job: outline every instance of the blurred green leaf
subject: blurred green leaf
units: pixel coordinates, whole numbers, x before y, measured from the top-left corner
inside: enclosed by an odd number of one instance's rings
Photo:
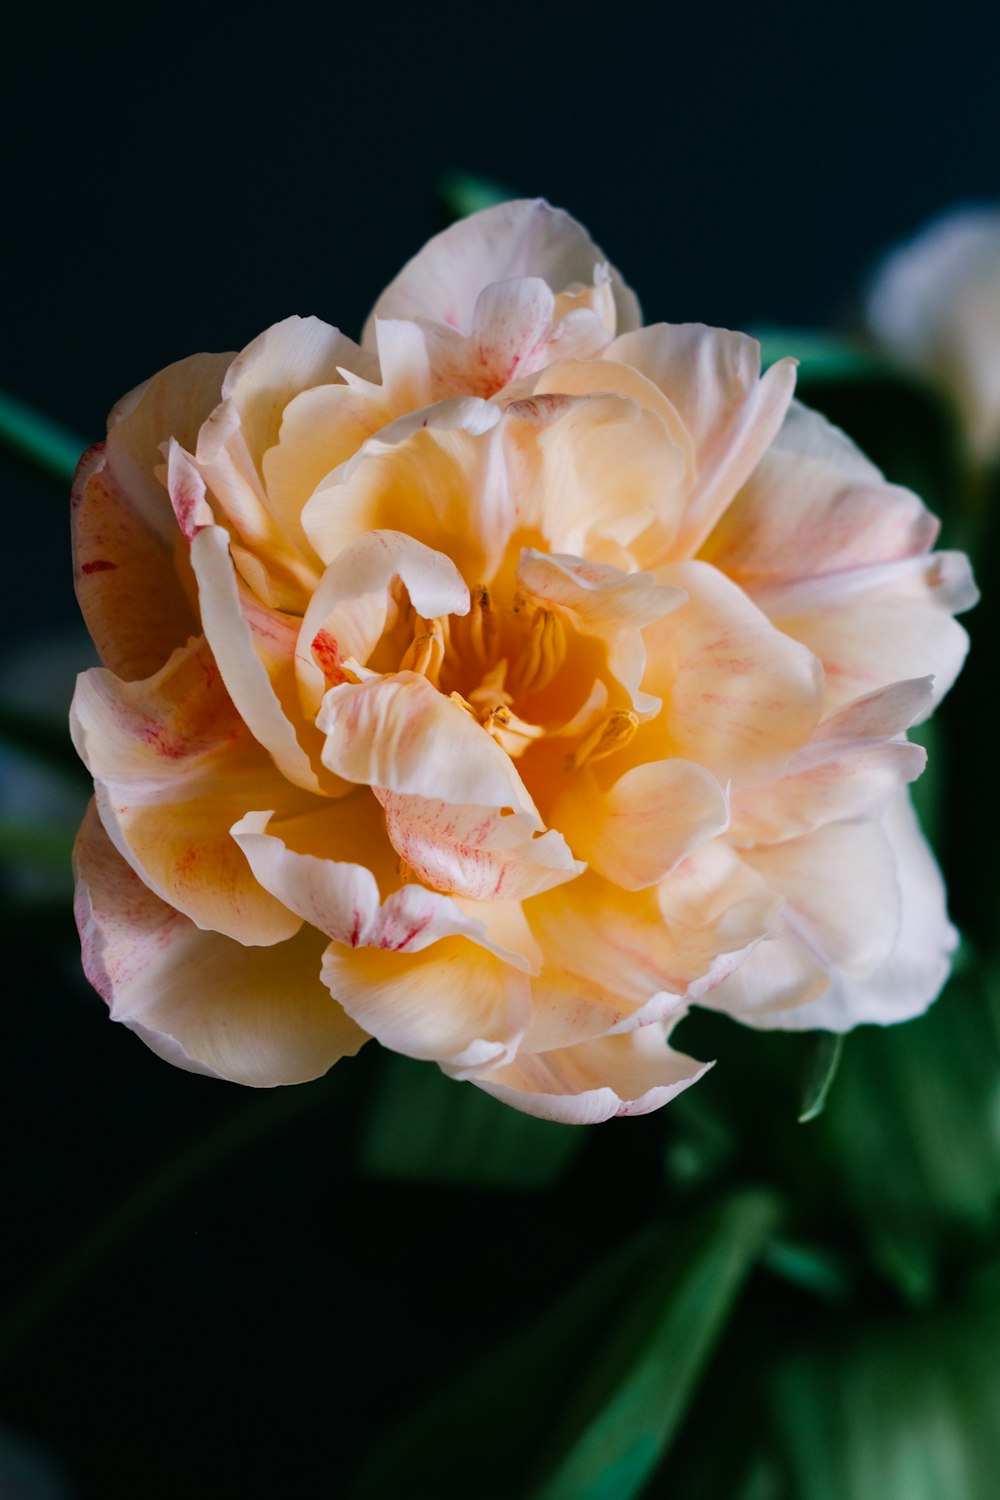
[[[483,209],[517,196],[503,185],[481,176],[459,170],[445,172],[438,180],[436,186],[437,195],[451,220],[460,219]]]
[[[432,1493],[436,1500],[453,1500],[473,1494],[480,1500],[627,1500],[640,1493],[668,1446],[747,1273],[755,1263],[777,1218],[774,1200],[764,1193],[744,1192],[694,1220],[675,1238],[658,1228],[637,1234],[608,1254],[540,1314],[484,1354],[438,1396],[409,1414],[380,1444],[350,1493],[352,1500],[394,1500],[403,1494]]]
[[[929,1014],[903,1026],[887,1028],[864,1027],[854,1032],[837,1085],[818,1128],[827,1138],[851,1204],[862,1220],[875,1261],[911,1301],[920,1302],[932,1294],[940,1256],[952,1243],[979,1242],[997,1223],[1000,1181],[1000,977],[980,964],[955,977]]]
[[[372,1175],[440,1183],[539,1189],[558,1178],[585,1143],[586,1131],[528,1116],[503,1105],[471,1084],[450,1079],[430,1064],[387,1053],[384,1057],[378,1089],[371,1104],[359,1150],[358,1167]]]
[[[803,1087],[802,1101],[798,1118],[799,1123],[807,1123],[817,1118],[823,1112],[831,1086],[838,1070],[843,1050],[844,1038],[842,1034],[828,1033],[818,1033],[812,1040],[807,1057]]]
[[[87,444],[60,423],[7,393],[0,391],[0,443],[68,486],[72,481],[78,461]]]
[[[0,816],[0,861],[35,867],[49,871],[69,871],[72,851],[76,830],[52,825],[25,822]]]
[[[976,1297],[946,1313],[885,1319],[782,1361],[773,1383],[772,1415],[791,1467],[796,1500],[994,1500],[1000,1471],[1000,1301],[995,1297]]]

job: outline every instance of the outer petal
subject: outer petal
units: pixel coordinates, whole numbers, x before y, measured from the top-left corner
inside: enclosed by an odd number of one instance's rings
[[[412,258],[379,298],[365,326],[363,344],[367,349],[375,346],[375,318],[427,318],[467,333],[472,328],[477,300],[484,287],[516,277],[539,277],[558,293],[577,283],[592,284],[608,263],[576,220],[540,200],[510,200],[460,220],[432,239]],[[637,299],[613,268],[609,268],[620,331],[639,326],[640,316]]]
[[[834,971],[826,987],[811,1000],[805,992],[796,1008],[781,1008],[755,1017],[739,1016],[759,1026],[789,1029],[819,1029],[842,1032],[864,1023],[892,1024],[920,1015],[939,994],[948,977],[958,936],[947,917],[944,886],[936,863],[918,825],[907,792],[903,791],[890,805],[882,824],[895,856],[902,915],[896,942],[887,959],[867,976],[852,978]]]
[[[676,1052],[667,1045],[663,1026],[651,1025],[643,1030],[542,1053],[521,1054],[510,1064],[474,1078],[475,1085],[525,1113],[570,1124],[592,1124],[614,1116],[645,1114],[659,1108],[699,1079],[710,1067]]]
[[[694,441],[699,472],[675,546],[674,557],[692,556],[769,446],[781,424],[794,390],[795,362],[789,359],[779,361],[760,377],[760,344],[745,335],[695,324],[679,325],[658,324],[625,334],[606,347],[606,358],[636,367],[663,391],[680,415]]]
[[[334,687],[326,694],[317,723],[327,737],[323,755],[324,764],[345,780],[402,794],[498,808],[509,806],[537,816],[532,801],[510,759],[472,717],[415,673],[404,671],[385,678]]]
[[[783,776],[747,788],[733,798],[733,820],[729,835],[736,844],[767,843],[799,836],[832,821],[870,816],[879,811],[898,788],[921,774],[927,758],[923,748],[898,737],[914,720],[927,714],[932,697],[931,679],[924,678],[896,684],[855,701],[820,725],[812,741],[793,755]]]
[[[828,714],[855,698],[897,681],[933,673],[935,702],[940,701],[958,675],[969,645],[965,630],[950,616],[972,606],[978,597],[966,556],[958,552],[942,552],[831,574],[820,578],[755,590],[756,602],[783,632],[808,646],[822,662],[825,674],[824,709]]]
[[[793,402],[779,435],[705,542],[700,554],[748,589],[816,577],[872,564],[890,562],[928,552],[936,538],[940,525],[913,492],[887,483],[856,447],[821,415]]]
[[[108,1004],[112,1017],[135,1031],[158,1054],[179,1067],[256,1087],[300,1082],[319,1076],[341,1057],[354,1054],[367,1037],[331,998],[319,979],[322,939],[307,931],[271,949],[248,949],[217,934],[204,932],[149,890],[112,847],[92,806],[82,826],[75,851],[77,883],[76,909],[86,975]]]
[[[819,717],[823,675],[813,654],[775,628],[738,588],[716,570],[698,561],[658,570],[658,581],[684,590],[688,602],[645,631],[649,665],[642,685],[665,701],[660,716],[641,729],[629,750],[635,761],[650,761],[676,756],[704,765],[724,784],[731,779],[736,789],[783,769],[790,755],[810,737]]]
[[[248,808],[265,806],[292,813],[311,803],[277,775],[270,760],[249,737],[230,704],[204,642],[197,642],[173,655],[160,673],[143,683],[123,683],[101,668],[80,677],[70,717],[76,748],[95,778],[101,818],[115,845],[151,889],[199,926],[251,945],[269,945],[293,935],[301,921],[258,885],[228,830]]]

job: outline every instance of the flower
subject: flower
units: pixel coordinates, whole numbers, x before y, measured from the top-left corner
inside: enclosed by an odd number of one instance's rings
[[[73,735],[97,788],[77,845],[77,913],[87,974],[118,1017],[172,1063],[254,1085],[313,1078],[370,1037],[540,1116],[583,1122],[656,1109],[706,1070],[668,1045],[669,1032],[694,1001],[758,1026],[836,1029],[915,1015],[940,991],[954,943],[939,876],[907,800],[925,753],[905,738],[956,677],[967,643],[952,615],[975,600],[965,557],[932,552],[937,524],[914,494],[888,483],[839,430],[793,401],[794,363],[784,359],[761,376],[758,344],[741,334],[695,325],[642,325],[636,298],[573,219],[541,202],[506,202],[452,226],[414,257],[377,302],[360,346],[314,317],[279,322],[236,356],[197,356],[166,369],[114,408],[106,441],[82,458],[74,493],[76,574],[82,607],[105,665],[81,676],[72,711]]]
[[[939,218],[886,258],[872,282],[867,301],[868,323],[876,339],[900,364],[930,379],[950,398],[958,417],[970,456],[975,466],[995,462],[1000,455],[1000,210],[985,207],[955,210]]]

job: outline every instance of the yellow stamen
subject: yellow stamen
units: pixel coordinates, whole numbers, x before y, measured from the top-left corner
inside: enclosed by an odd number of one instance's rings
[[[580,769],[587,761],[604,758],[622,748],[631,741],[639,725],[639,717],[631,710],[616,710],[583,740],[568,763],[575,769]]]
[[[445,644],[444,632],[440,620],[425,621],[418,617],[418,626],[424,626],[423,630],[415,635],[400,662],[399,670],[410,670],[426,677],[436,686],[445,655]]]
[[[517,664],[517,679],[519,691],[525,693],[540,691],[549,684],[565,660],[566,650],[565,628],[561,619],[550,610],[540,608],[535,613],[528,638],[523,648]]]

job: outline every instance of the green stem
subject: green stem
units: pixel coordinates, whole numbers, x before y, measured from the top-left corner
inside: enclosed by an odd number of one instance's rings
[[[5,392],[0,391],[0,443],[64,484],[69,485],[72,481],[79,458],[87,444],[58,422]]]

